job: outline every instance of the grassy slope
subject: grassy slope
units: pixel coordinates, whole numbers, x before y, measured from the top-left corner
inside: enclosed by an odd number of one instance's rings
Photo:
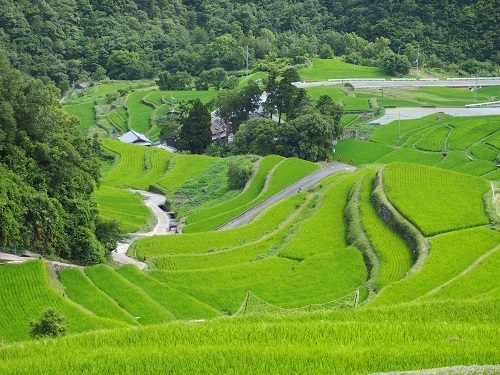
[[[28,339],[29,320],[36,320],[44,309],[52,307],[64,314],[69,325],[69,333],[76,333],[99,329],[107,329],[123,327],[127,324],[113,320],[99,318],[93,315],[59,293],[49,285],[45,263],[40,260],[32,260],[20,265],[0,265],[0,304],[1,308],[0,321],[0,336],[4,342],[10,342]]]
[[[287,316],[252,316],[235,319],[220,319],[198,324],[175,323],[167,325],[115,331],[107,333],[98,332],[42,342],[23,343],[0,348],[0,372],[12,374],[46,374],[49,367],[52,374],[85,373],[93,374],[108,373],[248,373],[256,374],[287,373],[344,374],[362,374],[400,370],[415,370],[458,365],[494,364],[500,361],[498,346],[500,335],[497,325],[499,320],[500,302],[499,298],[477,301],[408,304],[394,307]]]
[[[411,301],[425,295],[449,280],[456,277],[481,256],[500,244],[500,233],[486,228],[472,228],[436,236],[430,239],[430,254],[423,269],[419,272],[410,276],[403,280],[386,287],[372,303],[374,305],[391,304]],[[476,290],[477,294],[473,295],[465,287],[461,292],[464,298],[475,297],[500,286],[493,272],[488,274],[488,279],[483,278],[471,284]],[[445,290],[441,296],[446,298]]]
[[[487,224],[489,221],[484,211],[483,196],[489,189],[489,185],[486,180],[432,167],[421,166],[416,164],[396,163],[387,166],[384,175],[384,189],[391,203],[408,219],[414,224],[427,236],[454,230]]]
[[[142,290],[121,276],[108,266],[104,265],[97,265],[85,269],[85,273],[96,286],[117,302],[119,306],[128,312],[131,316],[136,317],[139,323],[145,325],[165,322],[173,320],[173,316],[152,299]]]

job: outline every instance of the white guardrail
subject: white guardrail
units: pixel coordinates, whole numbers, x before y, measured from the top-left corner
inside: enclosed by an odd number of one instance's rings
[[[384,78],[346,78],[342,79],[328,79],[328,82],[345,82],[362,81],[377,82],[382,81],[386,81],[386,79]]]
[[[479,80],[477,81],[484,80],[500,80],[500,77],[466,77],[468,78],[462,77],[458,77],[454,78],[447,78],[448,81],[472,81]]]
[[[465,105],[465,107],[470,108],[478,107],[489,106],[500,106],[500,101],[495,101],[491,102],[487,102],[472,104]]]

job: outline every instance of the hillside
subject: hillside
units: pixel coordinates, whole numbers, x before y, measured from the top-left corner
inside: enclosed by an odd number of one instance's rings
[[[218,66],[232,72],[245,69],[246,51],[248,45],[250,68],[271,62],[277,57],[287,58],[296,63],[302,64],[312,57],[344,56],[348,61],[377,66],[380,56],[389,50],[406,54],[411,62],[416,60],[418,47],[421,67],[443,68],[450,63],[465,74],[472,75],[479,71],[494,72],[498,59],[496,48],[499,42],[497,30],[499,23],[496,1],[488,2],[476,0],[465,4],[459,1],[434,2],[396,1],[389,4],[362,1],[282,0],[278,1],[218,2],[205,1],[83,0],[18,1],[4,0],[0,12],[0,26],[2,30],[2,49],[14,66],[46,81],[53,81],[60,89],[65,90],[72,84],[92,79],[99,80],[107,76],[113,79],[153,78],[161,71],[185,71],[196,77],[202,72]]]
[[[137,242],[136,252],[150,263],[152,270],[144,272],[132,266],[124,266],[114,269],[104,266],[59,271],[60,280],[51,282],[66,292],[57,304],[72,320],[69,337],[54,340],[17,344],[12,342],[26,339],[20,308],[34,318],[39,310],[55,302],[47,297],[34,306],[31,284],[38,283],[35,295],[55,295],[53,287],[38,281],[46,277],[40,261],[0,266],[0,278],[8,281],[0,291],[0,302],[11,306],[10,313],[19,317],[14,325],[1,321],[1,336],[9,343],[0,349],[0,371],[42,373],[50,361],[52,373],[79,372],[93,363],[91,373],[131,371],[214,372],[236,371],[257,373],[284,372],[338,374],[353,374],[400,370],[414,370],[449,366],[494,365],[499,363],[498,337],[499,307],[497,276],[500,232],[491,228],[486,210],[491,203],[490,183],[482,178],[417,164],[393,163],[383,167],[368,167],[351,174],[341,173],[328,178],[309,192],[303,192],[274,205],[247,225],[232,230],[155,237]],[[96,315],[91,326],[68,310],[69,304]],[[80,331],[124,326],[141,327],[76,335]],[[22,275],[35,266],[37,272],[28,279],[13,278],[12,271]],[[190,324],[184,319],[196,319],[197,324]]]

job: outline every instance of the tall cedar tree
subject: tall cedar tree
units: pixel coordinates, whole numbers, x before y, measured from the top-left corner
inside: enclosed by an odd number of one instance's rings
[[[100,262],[105,259],[105,249],[96,237],[95,232],[98,215],[97,206],[91,195],[99,179],[99,168],[92,141],[82,137],[78,129],[78,121],[64,112],[59,104],[56,88],[44,85],[41,81],[30,78],[11,68],[5,57],[0,52],[0,176],[0,248],[30,250],[46,255],[53,255],[65,258],[77,263],[88,264]]]
[[[203,153],[210,143],[212,138],[211,127],[211,116],[207,107],[197,98],[187,102],[187,105],[182,108],[183,115],[181,117],[181,128],[177,145],[180,150],[198,154]]]

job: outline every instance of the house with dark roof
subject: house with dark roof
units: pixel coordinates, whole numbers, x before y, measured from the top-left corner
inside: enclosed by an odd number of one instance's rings
[[[153,142],[148,139],[145,135],[137,132],[132,129],[126,133],[121,136],[118,137],[118,140],[122,141],[122,142],[146,146],[152,146]]]
[[[82,82],[75,85],[73,91],[76,92],[80,92],[88,88],[92,85],[92,82]]]

